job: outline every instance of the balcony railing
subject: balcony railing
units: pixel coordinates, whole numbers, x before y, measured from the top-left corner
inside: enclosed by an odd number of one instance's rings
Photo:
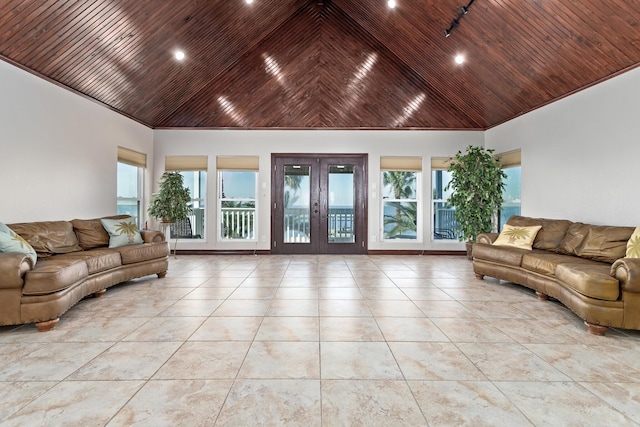
[[[255,208],[221,208],[221,238],[226,239],[255,239]]]
[[[328,236],[329,242],[336,243],[349,243],[355,241],[354,228],[354,210],[351,208],[329,208],[328,217]],[[310,235],[309,212],[309,208],[285,208],[284,217],[284,243],[309,243],[311,238]]]

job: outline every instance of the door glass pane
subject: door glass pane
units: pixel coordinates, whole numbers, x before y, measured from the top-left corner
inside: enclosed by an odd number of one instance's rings
[[[284,166],[284,234],[283,238],[285,243],[310,243],[310,174],[311,170],[310,166]]]
[[[355,243],[354,226],[354,169],[353,165],[336,165],[329,167],[328,218],[328,241],[331,243]]]

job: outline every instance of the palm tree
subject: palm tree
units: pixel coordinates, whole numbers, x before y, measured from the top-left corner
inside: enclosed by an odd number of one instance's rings
[[[137,227],[134,222],[127,221],[118,222],[115,230],[121,235],[127,234],[129,244],[134,243],[134,236],[137,231]]]
[[[383,220],[385,226],[392,225],[391,229],[385,233],[386,237],[400,236],[407,231],[417,232],[417,203],[413,202],[391,202],[386,206],[390,206],[394,208],[394,215],[384,215]],[[412,171],[385,171],[383,175],[383,186],[390,186],[393,191],[393,198],[397,200],[408,199],[415,199],[414,191],[416,184],[416,173]]]

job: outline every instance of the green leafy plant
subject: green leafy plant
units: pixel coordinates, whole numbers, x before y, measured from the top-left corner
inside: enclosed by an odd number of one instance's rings
[[[166,223],[173,223],[186,220],[188,216],[192,211],[191,202],[191,197],[189,189],[184,186],[184,180],[182,175],[178,172],[165,172],[162,176],[159,185],[159,192],[152,196],[148,209],[148,214],[152,217]]]
[[[506,175],[501,168],[499,160],[493,157],[494,150],[476,146],[468,146],[465,153],[459,151],[452,159],[448,171],[452,173],[452,177],[445,190],[452,189],[453,193],[449,198],[449,202],[455,209],[456,220],[460,225],[461,236],[460,241],[465,240],[469,243],[475,242],[478,234],[492,231],[494,218],[500,209],[503,199],[504,180]]]

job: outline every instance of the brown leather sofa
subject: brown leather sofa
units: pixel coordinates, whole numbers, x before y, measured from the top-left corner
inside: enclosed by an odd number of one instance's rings
[[[506,223],[517,227],[541,226],[533,244],[532,250],[492,245],[498,236],[497,232],[479,235],[473,247],[473,266],[476,277],[482,280],[485,275],[526,286],[534,290],[540,299],[555,298],[584,320],[589,332],[603,336],[608,327],[640,330],[640,258],[625,258],[627,242],[633,233],[635,227],[598,226],[562,220],[513,216]]]
[[[52,329],[66,311],[87,295],[101,296],[108,287],[139,277],[154,274],[161,278],[165,277],[168,267],[169,246],[161,232],[141,230],[144,243],[113,248],[109,248],[109,237],[99,218],[87,220],[56,221],[8,224],[11,229],[31,244],[38,254],[35,264],[30,256],[18,253],[0,253],[0,325],[35,323],[40,332]],[[127,216],[113,216],[106,218],[119,219]]]

